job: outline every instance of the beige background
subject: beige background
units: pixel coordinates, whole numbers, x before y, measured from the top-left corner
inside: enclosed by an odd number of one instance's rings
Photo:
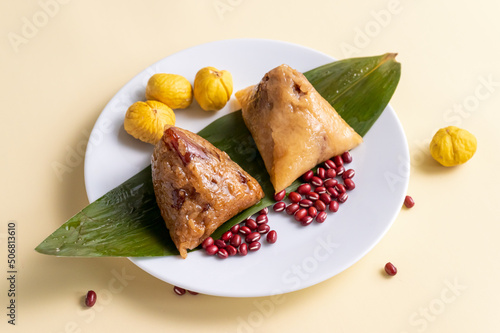
[[[0,262],[0,328],[1,332],[302,332],[498,332],[500,263],[498,184],[499,147],[500,55],[498,14],[500,5],[490,0],[463,1],[399,0],[345,1],[183,0],[106,1],[4,0],[0,2],[1,135]],[[32,249],[51,232],[88,203],[83,182],[83,155],[60,180],[53,168],[54,162],[64,163],[70,151],[84,148],[88,133],[108,100],[133,76],[156,61],[185,48],[210,41],[243,37],[278,39],[304,45],[339,58],[373,55],[390,51],[399,52],[398,60],[403,64],[402,80],[391,102],[405,129],[412,158],[409,191],[417,203],[413,210],[403,209],[387,235],[370,253],[346,271],[318,285],[274,299],[270,298],[238,299],[207,296],[174,296],[171,287],[137,268],[126,259],[69,259],[40,255]],[[475,134],[479,143],[477,154],[466,165],[448,170],[432,161],[426,147],[436,128],[457,124]],[[8,220],[18,221],[18,269],[17,326],[7,325],[6,233]],[[98,291],[99,302],[93,309],[83,309],[80,300],[89,288]],[[388,260],[399,268],[398,276],[387,278],[380,271]],[[120,282],[114,277],[123,273],[128,277]]]

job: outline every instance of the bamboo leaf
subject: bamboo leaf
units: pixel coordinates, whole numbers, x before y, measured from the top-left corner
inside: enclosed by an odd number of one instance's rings
[[[151,168],[148,167],[86,207],[74,216],[43,241],[36,249],[39,253],[62,256],[120,256],[135,257],[177,255],[178,252],[170,238],[156,202],[151,177]],[[395,61],[395,54],[386,54],[380,56],[348,59],[331,63],[304,73],[317,90],[360,135],[365,135],[386,107],[395,90],[400,78],[400,64]],[[232,226],[249,216],[274,203],[273,196],[274,191],[263,162],[252,138],[244,123],[239,110],[218,119],[197,133],[225,152],[256,179],[261,185],[266,195],[260,202],[235,216],[214,232],[213,237],[219,237]],[[286,190],[289,192],[296,189],[301,182],[296,181]]]

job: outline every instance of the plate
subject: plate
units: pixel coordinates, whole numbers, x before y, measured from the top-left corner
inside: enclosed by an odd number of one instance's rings
[[[356,170],[356,189],[349,193],[349,198],[336,213],[331,213],[323,224],[315,223],[303,228],[287,215],[271,212],[269,216],[271,228],[277,231],[278,241],[272,245],[264,241],[260,250],[243,257],[235,256],[225,260],[207,256],[201,251],[191,252],[185,260],[177,256],[149,258],[129,258],[132,262],[150,274],[168,283],[205,294],[233,297],[251,297],[275,295],[295,291],[317,284],[338,274],[358,261],[377,244],[390,227],[401,209],[406,192],[409,178],[409,153],[403,129],[393,109],[389,105],[364,138],[364,143],[352,151],[353,162],[348,166]],[[320,52],[301,46],[279,41],[255,39],[237,39],[218,41],[193,47],[172,55],[152,65],[140,73],[124,86],[111,100],[101,113],[90,136],[85,159],[85,182],[88,198],[92,202],[141,170],[149,164],[153,147],[133,138],[124,131],[123,124],[124,114],[131,104],[144,98],[145,86],[150,76],[156,73],[176,73],[184,76],[193,83],[196,72],[203,67],[208,66],[229,70],[233,76],[235,91],[257,83],[266,72],[283,63],[303,72],[336,60]],[[189,109],[176,111],[176,125],[197,132],[214,120],[238,108],[233,95],[232,99],[225,108],[217,112],[203,112],[195,102]]]

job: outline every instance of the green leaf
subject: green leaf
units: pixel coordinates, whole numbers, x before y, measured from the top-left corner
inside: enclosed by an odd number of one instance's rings
[[[170,238],[156,202],[151,177],[151,170],[149,166],[83,209],[64,224],[42,242],[36,249],[39,253],[62,256],[117,256],[136,257],[178,255],[178,251]],[[317,90],[360,135],[365,135],[386,107],[395,90],[400,78],[400,64],[395,61],[395,54],[386,54],[380,56],[348,59],[331,63],[304,73]],[[235,111],[214,121],[198,133],[217,147],[225,152],[256,179],[261,185],[266,195],[260,202],[236,215],[214,232],[213,237],[219,237],[232,226],[249,216],[274,203],[273,197],[274,191],[267,172],[253,140],[243,121],[240,111]],[[296,181],[286,190],[289,192],[296,189],[301,182]]]

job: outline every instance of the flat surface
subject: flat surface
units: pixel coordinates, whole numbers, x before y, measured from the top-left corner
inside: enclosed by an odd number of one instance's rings
[[[279,242],[271,246],[264,241],[261,250],[241,258],[232,258],[222,261],[214,257],[209,259],[202,251],[190,253],[186,261],[177,256],[154,258],[131,258],[134,263],[157,278],[175,285],[209,295],[237,297],[251,297],[275,295],[299,290],[328,279],[354,264],[378,242],[387,231],[399,212],[407,189],[409,173],[403,174],[397,183],[388,184],[386,174],[398,174],[398,167],[409,171],[409,154],[403,130],[393,109],[388,106],[383,115],[365,137],[364,143],[352,151],[353,162],[345,167],[356,169],[356,190],[348,192],[349,198],[335,214],[331,213],[323,224],[314,223],[307,228],[302,227],[286,214],[269,213],[270,225],[279,234]],[[285,63],[303,72],[335,60],[315,50],[290,43],[252,39],[234,39],[203,44],[177,53],[162,60],[144,70],[127,83],[111,100],[104,109],[94,127],[90,140],[99,132],[104,123],[109,123],[113,130],[102,135],[102,142],[98,145],[89,145],[85,159],[85,176],[87,193],[91,202],[131,177],[150,163],[152,145],[138,145],[137,140],[123,132],[123,122],[125,111],[116,101],[125,101],[130,105],[140,96],[144,95],[145,88],[143,84],[151,75],[151,68],[160,73],[174,71],[193,82],[197,69],[212,63],[231,72],[235,91],[257,83],[266,72],[280,64]],[[189,109],[177,111],[176,125],[197,132],[215,119],[239,108],[234,96],[226,107],[218,112],[205,112],[194,102]],[[301,276],[292,270],[295,265],[311,272],[306,276]],[[192,273],[196,270],[206,272],[202,275]],[[145,163],[137,170],[137,164]],[[253,73],[247,73],[250,66]],[[302,242],[297,243],[298,236]]]
[[[0,33],[1,112],[0,133],[2,188],[0,202],[0,303],[1,307],[0,332],[136,332],[140,331],[197,332],[379,332],[383,333],[444,332],[497,332],[500,295],[499,195],[495,185],[500,183],[497,167],[500,163],[498,131],[500,94],[500,46],[498,42],[500,4],[485,0],[468,3],[452,1],[309,1],[307,6],[294,1],[144,1],[125,4],[119,1],[32,1],[0,2]],[[173,53],[199,44],[230,38],[262,38],[287,41],[317,50],[338,59],[395,52],[403,66],[401,82],[391,102],[404,128],[410,150],[411,175],[408,192],[416,201],[414,209],[402,209],[389,231],[371,251],[349,269],[317,285],[277,297],[231,298],[200,295],[175,296],[170,285],[144,272],[128,260],[115,258],[89,259],[57,258],[38,254],[33,250],[45,237],[88,203],[84,182],[84,155],[90,132],[103,109],[121,87],[143,69]],[[472,132],[478,139],[478,152],[466,165],[450,169],[439,166],[430,157],[427,146],[436,129],[454,124]],[[8,325],[7,232],[9,220],[17,222],[16,326]],[[93,309],[84,309],[80,299],[90,289],[96,290],[99,300]],[[388,260],[397,265],[398,275],[388,279],[381,271]],[[97,135],[92,139],[97,145],[102,139]],[[102,134],[110,130],[108,126],[101,127]]]

